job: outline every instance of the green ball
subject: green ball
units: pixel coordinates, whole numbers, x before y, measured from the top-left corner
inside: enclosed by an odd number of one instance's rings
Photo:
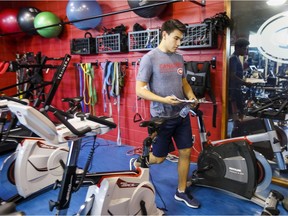
[[[40,12],[34,19],[34,26],[36,29],[39,28],[52,25],[58,24],[61,22],[60,18],[51,12]],[[38,34],[46,38],[51,38],[56,37],[61,33],[62,29],[62,25],[56,25],[58,26],[54,26],[41,29],[37,30]]]

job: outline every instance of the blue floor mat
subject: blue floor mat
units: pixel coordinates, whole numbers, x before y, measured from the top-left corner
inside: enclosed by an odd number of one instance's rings
[[[159,208],[166,209],[166,215],[260,215],[262,211],[262,208],[248,200],[240,199],[217,189],[194,186],[189,188],[192,194],[200,201],[201,205],[200,209],[193,209],[188,207],[182,202],[176,201],[174,198],[175,191],[177,186],[177,163],[166,160],[161,164],[151,166],[150,169],[151,180],[156,190],[156,203]],[[118,146],[113,142],[106,141],[102,139],[98,139],[96,147],[90,172],[129,170],[129,161],[133,156],[126,153],[133,151],[133,147],[124,145]],[[50,212],[48,205],[49,200],[57,200],[59,190],[56,190],[50,190],[27,199],[17,204],[17,210],[24,211],[28,215],[55,215],[56,211]],[[76,213],[83,202],[84,202],[87,189],[87,187],[83,187],[77,192],[72,194],[72,198],[69,210],[67,215],[72,215]],[[92,139],[85,139],[82,144],[82,149],[79,158],[79,167],[83,167],[87,158],[88,153],[90,150],[92,143]],[[286,198],[288,195],[288,190],[286,188],[271,184],[269,188],[261,194],[267,195],[271,189],[277,190],[283,194]],[[280,215],[288,215],[281,205],[279,205]],[[196,164],[191,163],[191,173],[196,168]],[[0,155],[0,164],[7,155]]]

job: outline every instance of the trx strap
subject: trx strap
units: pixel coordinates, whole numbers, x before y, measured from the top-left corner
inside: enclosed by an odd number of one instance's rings
[[[195,95],[197,98],[201,98],[205,97],[206,92],[207,92],[213,104],[213,118],[212,116],[213,122],[213,127],[216,127],[216,122],[217,108],[216,99],[212,89],[211,78],[210,67],[211,65],[209,61],[199,62],[193,61],[189,61],[191,62],[185,62],[185,67],[186,77],[188,82],[191,86]],[[202,65],[202,67],[199,71],[199,65]]]
[[[138,98],[136,92],[135,94],[135,114],[133,118],[134,123],[139,122],[143,120],[142,116],[139,114],[138,105],[138,101],[139,99],[142,100],[140,99],[142,98]],[[135,81],[136,83],[136,79],[138,70],[138,63],[137,61],[134,65],[134,73]]]

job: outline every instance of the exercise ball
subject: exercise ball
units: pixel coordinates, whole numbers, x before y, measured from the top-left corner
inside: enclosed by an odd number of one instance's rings
[[[22,31],[27,33],[31,35],[36,34],[37,34],[37,32],[34,28],[34,20],[35,18],[41,11],[34,7],[23,7],[25,8],[20,8],[19,12],[17,17],[18,23]]]
[[[18,23],[17,19],[17,15],[19,10],[17,9],[3,9],[0,13],[0,32],[3,34],[18,32],[22,32]]]
[[[61,33],[62,29],[62,25],[56,25],[57,24],[61,23],[61,22],[60,18],[53,13],[51,12],[41,12],[35,17],[34,22],[34,27],[37,28],[41,28],[43,29],[37,29],[38,34],[46,38],[51,38],[56,37]],[[51,25],[55,25],[56,26],[53,26],[44,28],[41,27],[49,26]]]
[[[137,14],[138,16],[146,18],[150,18],[158,16],[164,11],[167,5],[168,4],[164,4],[164,5],[155,6],[147,7],[148,8],[134,10],[133,12]],[[149,5],[158,3],[167,2],[165,1],[164,1],[146,0],[128,0],[128,3],[131,9],[132,9]]]
[[[72,0],[68,2],[66,9],[66,14],[67,16],[69,21],[71,21],[73,25],[77,28],[81,30],[88,30],[96,27],[101,23],[102,19],[101,17],[99,18],[91,19],[84,21],[77,22],[73,22],[74,21],[81,20],[86,18],[95,17],[103,14],[101,8],[98,3],[94,0],[90,1]]]

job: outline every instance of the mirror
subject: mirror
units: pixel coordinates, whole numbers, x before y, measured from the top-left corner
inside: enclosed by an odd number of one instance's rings
[[[248,39],[250,43],[247,55],[243,57],[239,56],[244,68],[244,77],[258,80],[261,85],[266,87],[256,89],[254,93],[265,97],[270,91],[274,91],[278,89],[288,88],[288,7],[288,1],[280,6],[269,6],[266,1],[231,1],[231,18],[234,22],[234,26],[231,30],[231,41],[230,56],[234,51],[234,44],[237,38],[244,38]],[[230,137],[233,127],[233,120],[228,116],[227,137]],[[252,92],[243,87],[242,91],[244,95],[243,100],[247,102],[250,93]]]

